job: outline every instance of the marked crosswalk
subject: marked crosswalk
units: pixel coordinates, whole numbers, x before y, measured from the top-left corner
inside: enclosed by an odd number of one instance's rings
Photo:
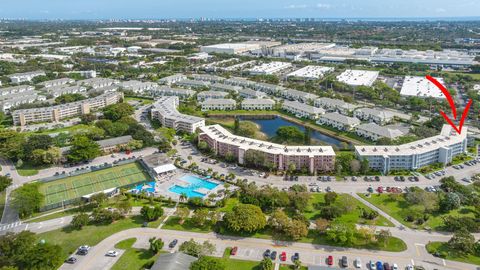
[[[0,231],[3,231],[11,229],[22,225],[22,223],[23,222],[20,221],[16,222],[8,224],[0,224]]]

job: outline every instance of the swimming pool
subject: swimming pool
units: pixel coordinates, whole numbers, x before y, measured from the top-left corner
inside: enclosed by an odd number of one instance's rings
[[[202,179],[202,178],[192,175],[186,175],[182,177],[179,179],[190,184],[186,186],[174,185],[168,189],[170,190],[168,191],[178,194],[186,194],[187,198],[198,197],[202,197],[202,199],[205,195],[207,195],[197,191],[196,190],[201,188],[204,189],[211,190],[218,186],[216,183]]]
[[[155,192],[155,188],[156,182],[150,182],[146,183],[140,184],[134,187],[134,191],[135,189],[137,193],[142,193],[140,192],[144,191],[148,192],[153,193]]]

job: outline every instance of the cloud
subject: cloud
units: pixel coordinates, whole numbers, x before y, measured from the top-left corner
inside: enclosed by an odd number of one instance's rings
[[[322,9],[330,9],[331,7],[331,5],[329,4],[322,3],[318,3],[316,6],[317,8]]]
[[[286,9],[303,9],[307,8],[307,5],[305,4],[300,4],[298,5],[293,4],[283,7]]]

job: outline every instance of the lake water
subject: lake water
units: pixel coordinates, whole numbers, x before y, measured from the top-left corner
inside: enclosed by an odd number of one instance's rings
[[[253,122],[259,125],[262,132],[270,138],[276,135],[277,129],[282,126],[294,126],[298,128],[303,132],[306,128],[304,126],[287,120],[278,116],[273,117],[275,118],[269,119],[252,119],[249,117],[245,120]],[[334,145],[340,147],[342,141],[328,135],[319,132],[315,130],[311,130],[311,137],[313,141],[317,140],[321,142],[321,144],[330,145]]]

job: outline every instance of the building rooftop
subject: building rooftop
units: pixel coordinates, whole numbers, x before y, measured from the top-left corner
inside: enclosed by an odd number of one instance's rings
[[[424,77],[414,76],[406,76],[404,80],[403,85],[401,89],[400,94],[404,96],[415,96],[423,98],[429,97],[436,98],[445,98],[441,90],[439,89],[432,83]],[[434,78],[438,81],[444,86],[444,82],[442,78]]]
[[[236,101],[232,99],[208,99],[204,101],[203,100],[202,105],[236,105]]]
[[[376,156],[392,155],[401,156],[409,156],[413,154],[419,154],[431,151],[438,149],[442,147],[448,147],[453,144],[462,142],[466,139],[468,131],[468,127],[463,127],[462,133],[458,134],[450,125],[444,125],[440,134],[435,136],[416,141],[409,143],[396,146],[395,145],[379,146],[355,146],[355,150],[361,155]]]
[[[336,112],[332,112],[334,113],[327,113],[321,116],[320,118],[323,119],[327,119],[341,123],[345,125],[352,126],[360,124],[361,122],[360,120],[354,117],[350,117],[340,114]]]
[[[378,117],[382,119],[388,119],[394,117],[394,115],[393,113],[389,111],[381,110],[373,108],[360,108],[356,110],[365,114]]]
[[[383,137],[391,139],[394,139],[401,136],[407,134],[399,129],[393,128],[386,126],[381,126],[375,123],[366,123],[364,124],[359,125],[355,128],[358,130],[363,130],[377,135]]]
[[[165,117],[172,118],[176,120],[194,124],[200,121],[204,121],[204,119],[199,117],[182,114],[178,111],[176,107],[179,102],[178,97],[174,96],[167,97],[163,97],[157,100],[152,106],[152,112],[157,111]]]
[[[250,149],[257,150],[273,154],[284,154],[302,156],[315,156],[321,155],[330,156],[334,156],[335,152],[331,146],[288,146],[254,139],[238,136],[231,133],[220,125],[213,125],[211,126],[200,127],[201,131],[217,141],[237,146],[241,149],[249,150]]]
[[[155,262],[150,268],[150,270],[189,270],[192,263],[197,260],[197,258],[180,252],[173,253],[168,253],[160,254],[157,258]]]
[[[276,102],[270,99],[244,99],[242,102],[242,104],[250,105],[254,105],[261,104],[261,105],[265,104],[270,105],[274,105],[275,103]]]
[[[337,80],[346,84],[354,86],[370,86],[374,83],[377,78],[379,74],[379,72],[378,71],[356,70],[347,70],[338,76],[337,75]]]
[[[291,107],[304,112],[311,114],[321,114],[325,113],[325,110],[321,108],[319,108],[312,106],[296,101],[290,101],[286,100],[285,102],[284,100],[283,106]]]
[[[333,71],[334,69],[333,67],[315,66],[306,66],[302,68],[288,74],[287,77],[294,77],[312,79],[318,79],[322,78],[325,74]]]

